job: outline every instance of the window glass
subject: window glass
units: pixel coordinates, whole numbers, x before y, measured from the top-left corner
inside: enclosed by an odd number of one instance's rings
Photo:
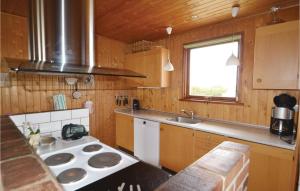
[[[231,55],[233,54],[239,58],[239,52],[240,38],[232,39],[227,37],[227,41],[222,38],[222,43],[218,43],[218,40],[214,40],[213,43],[205,42],[205,46],[202,46],[198,47],[194,44],[188,50],[189,63],[188,64],[189,73],[187,83],[188,81],[188,96],[207,97],[211,98],[215,97],[224,98],[233,98],[237,101],[238,66],[226,65],[226,62]]]

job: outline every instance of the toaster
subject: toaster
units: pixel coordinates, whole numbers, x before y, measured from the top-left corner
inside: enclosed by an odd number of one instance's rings
[[[85,128],[84,125],[75,124],[69,123],[71,124],[64,125],[62,131],[62,139],[66,140],[70,139],[75,140],[75,139],[79,139],[84,136],[88,135],[88,133]]]

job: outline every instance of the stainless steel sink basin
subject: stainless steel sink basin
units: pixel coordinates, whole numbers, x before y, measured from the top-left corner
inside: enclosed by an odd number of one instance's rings
[[[194,119],[185,117],[172,117],[174,118],[170,118],[166,120],[180,123],[192,124],[196,124],[201,122],[202,121],[198,119]]]

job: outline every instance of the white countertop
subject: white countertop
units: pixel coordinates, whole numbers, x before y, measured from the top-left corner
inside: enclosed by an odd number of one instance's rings
[[[202,119],[202,122],[195,124],[187,124],[175,122],[167,120],[168,119],[179,115],[175,114],[149,110],[134,110],[127,108],[119,108],[114,110],[117,113],[123,114],[143,119],[155,121],[162,123],[169,124],[202,131],[216,134],[248,141],[262,144],[277,147],[291,150],[295,150],[295,145],[291,145],[283,141],[276,135],[269,133],[269,127],[232,122],[216,120],[206,119]]]

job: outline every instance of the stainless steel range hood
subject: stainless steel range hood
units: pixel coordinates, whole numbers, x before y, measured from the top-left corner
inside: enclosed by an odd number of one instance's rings
[[[9,68],[14,71],[21,72],[31,72],[52,74],[82,74],[105,75],[136,77],[146,77],[142,75],[131,71],[111,68],[105,68],[96,66],[95,62],[94,47],[94,0],[29,0],[29,27],[30,31],[29,44],[30,56],[29,60],[4,59]]]

